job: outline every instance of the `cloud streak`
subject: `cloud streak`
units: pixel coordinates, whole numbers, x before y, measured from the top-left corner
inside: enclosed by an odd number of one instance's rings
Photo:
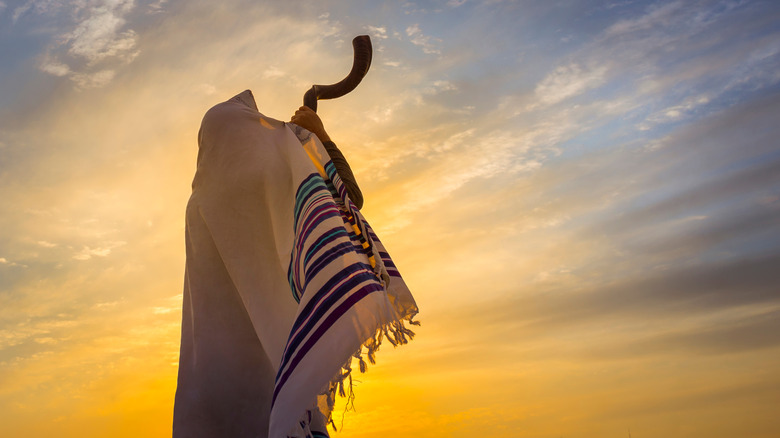
[[[48,17],[56,15],[70,17],[70,20],[61,20],[58,28],[44,54],[40,55],[39,70],[57,77],[69,77],[80,89],[104,87],[112,81],[117,69],[131,62],[140,53],[137,47],[137,33],[132,29],[126,28],[127,23],[126,16],[133,11],[135,4],[133,0],[106,0],[86,2],[72,1],[64,3],[32,0],[15,10],[13,19],[14,23],[29,13],[39,16]]]

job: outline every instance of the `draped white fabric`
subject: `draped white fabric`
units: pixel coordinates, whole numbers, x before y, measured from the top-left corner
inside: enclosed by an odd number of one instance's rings
[[[326,437],[325,423],[337,388],[349,375],[352,356],[365,368],[360,352],[364,346],[370,361],[384,334],[393,343],[404,343],[412,334],[401,321],[411,321],[418,308],[381,243],[349,199],[322,144],[306,130],[266,117],[260,113],[249,90],[207,111],[199,135],[198,165],[186,214],[186,264],[179,377],[174,412],[174,437]]]

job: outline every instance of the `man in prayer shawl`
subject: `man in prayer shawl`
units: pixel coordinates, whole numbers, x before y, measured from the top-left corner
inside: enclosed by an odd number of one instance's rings
[[[373,364],[375,352],[384,338],[394,345],[406,343],[414,334],[404,324],[415,324],[416,304],[386,250],[360,212],[363,199],[347,161],[328,136],[319,117],[308,107],[301,107],[287,124],[261,114],[249,89],[209,110],[204,117],[198,137],[199,148],[196,171],[186,214],[186,255],[181,346],[173,426],[173,437],[325,437],[336,392],[351,395],[351,362],[356,360],[362,373],[366,368],[364,356]]]

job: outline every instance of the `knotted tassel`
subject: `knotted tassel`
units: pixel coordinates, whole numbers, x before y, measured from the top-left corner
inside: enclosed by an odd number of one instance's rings
[[[338,388],[339,394],[341,397],[346,397],[346,392],[345,392],[343,380],[339,380],[338,384]]]
[[[390,334],[388,331],[387,327],[383,327],[384,338],[385,337],[395,348],[398,344],[398,342],[390,336]]]
[[[359,370],[361,373],[365,373],[367,369],[367,365],[363,358],[361,357],[359,357]]]
[[[401,329],[409,338],[411,340],[413,340],[415,335],[416,335],[415,332],[404,326],[402,326]]]
[[[381,343],[383,338],[383,334],[386,333],[386,330],[380,330],[377,335],[375,344],[377,347],[382,344]]]

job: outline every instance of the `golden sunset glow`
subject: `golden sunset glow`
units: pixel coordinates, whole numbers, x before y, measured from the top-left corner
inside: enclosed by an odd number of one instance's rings
[[[0,391],[0,437],[170,437],[178,360],[184,266],[184,214],[196,161],[198,127],[206,109],[250,88],[263,115],[288,121],[310,85],[337,82],[350,70],[354,35],[370,34],[375,48],[372,67],[361,86],[341,99],[320,102],[318,111],[328,132],[347,157],[365,196],[364,214],[384,242],[419,304],[421,325],[413,342],[401,347],[383,346],[367,373],[356,377],[354,409],[343,418],[344,400],[335,409],[336,437],[628,437],[775,437],[780,431],[780,150],[780,75],[780,7],[772,2],[600,1],[254,2],[88,0],[0,2]]]

